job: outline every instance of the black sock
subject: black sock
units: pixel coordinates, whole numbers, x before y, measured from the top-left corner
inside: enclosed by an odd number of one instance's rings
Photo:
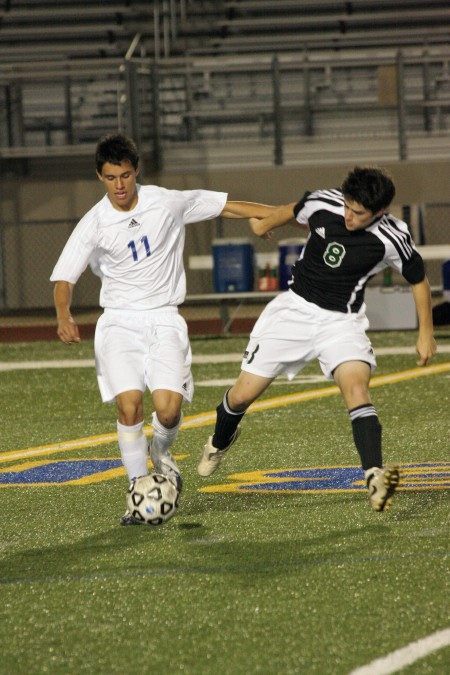
[[[225,394],[223,401],[216,409],[217,415],[215,428],[212,442],[214,447],[221,450],[225,448],[229,445],[238,425],[245,413],[245,411],[241,412],[234,411],[228,406],[227,399],[227,394]]]
[[[353,438],[361,460],[363,471],[373,467],[382,467],[382,427],[380,423],[374,407],[370,404],[357,407],[349,412],[352,423]]]

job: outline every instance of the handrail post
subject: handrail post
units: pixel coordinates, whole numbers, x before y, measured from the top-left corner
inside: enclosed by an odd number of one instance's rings
[[[281,102],[280,71],[278,57],[275,55],[272,60],[272,75],[273,97],[273,108],[274,130],[274,163],[277,165],[283,165],[283,116]]]
[[[161,53],[160,38],[160,7],[159,0],[153,0],[155,1],[153,13],[154,33],[154,56],[155,60],[159,59]]]
[[[428,49],[426,49],[423,54],[424,58],[422,65],[423,94],[423,99],[425,104],[430,100],[431,96],[431,92],[430,83],[431,79],[430,68],[428,58]],[[423,110],[424,124],[424,130],[428,132],[432,130],[432,118],[430,109],[425,105]]]
[[[152,65],[151,75],[152,81],[152,93],[153,141],[153,154],[154,166],[156,171],[161,171],[163,166],[163,158],[161,137],[160,118],[159,84],[159,70],[157,60]]]
[[[162,14],[163,30],[163,45],[164,57],[167,58],[170,56],[170,12],[168,0],[163,0],[163,10]]]
[[[404,80],[404,64],[403,53],[400,49],[397,53],[396,65],[397,67],[397,107],[398,129],[399,155],[399,160],[406,160],[408,155],[407,148],[406,123],[406,106]]]
[[[139,112],[138,89],[137,81],[136,64],[129,60],[125,61],[125,77],[126,87],[127,109],[127,124],[130,134],[139,148],[142,143],[142,138]]]
[[[308,57],[305,57],[304,66],[304,75],[303,79],[304,83],[304,135],[308,137],[313,136],[313,123],[311,101],[311,79],[310,66]]]
[[[66,142],[68,145],[72,145],[74,141],[73,130],[73,117],[72,112],[71,89],[71,81],[69,76],[67,76],[64,81],[65,114],[65,120],[66,128],[65,132],[66,138]]]

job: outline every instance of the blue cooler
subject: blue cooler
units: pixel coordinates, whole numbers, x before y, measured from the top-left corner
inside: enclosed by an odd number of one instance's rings
[[[254,282],[254,251],[249,239],[241,238],[234,239],[217,239],[212,241],[213,257],[214,264],[213,268],[214,290],[219,293],[232,292],[247,292],[253,290]]]
[[[287,239],[278,241],[279,253],[279,287],[282,291],[288,289],[288,282],[291,278],[292,274],[292,267],[299,257],[306,241],[305,239],[296,238],[294,239]]]

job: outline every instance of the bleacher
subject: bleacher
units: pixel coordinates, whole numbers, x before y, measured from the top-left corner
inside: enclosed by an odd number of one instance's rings
[[[445,0],[430,0],[426,2],[419,0],[360,0],[333,2],[326,0],[224,0],[223,6],[223,17],[212,21],[206,17],[191,15],[191,22],[199,34],[209,32],[209,36],[197,41],[197,48],[189,52],[199,54],[217,54],[258,53],[327,49],[336,52],[349,49],[394,48],[402,46],[418,46],[449,43],[450,4]]]
[[[33,61],[38,59],[52,62],[68,59],[123,57],[135,32],[143,25],[148,25],[148,30],[152,31],[153,19],[153,10],[150,3],[131,0],[110,0],[106,2],[98,2],[63,0],[6,0],[0,4],[0,60],[2,64]]]
[[[191,0],[111,0],[102,3],[83,0],[74,4],[72,0],[3,0],[0,4],[0,61],[2,65],[24,61],[99,58],[124,57],[136,34],[140,35],[139,53],[151,57],[184,57],[188,55],[208,55],[283,52],[309,50],[331,50],[336,53],[345,50],[395,49],[400,46],[419,47],[449,44],[450,2],[446,0],[360,0],[332,2],[328,0]]]
[[[399,46],[404,51],[403,92],[407,105],[407,129],[411,138],[424,134],[432,153],[435,136],[446,132],[450,107],[450,0],[397,0],[356,0],[349,2],[322,0],[154,0],[112,0],[106,3],[64,0],[4,0],[0,5],[0,159],[91,153],[92,145],[101,133],[121,128],[136,136],[151,155],[156,144],[171,162],[208,154],[209,144],[214,143],[217,161],[229,151],[228,142],[253,144],[264,162],[281,161],[271,145],[289,138],[289,149],[298,141],[359,139],[370,125],[372,138],[388,138],[390,147],[395,149],[398,122],[394,71]],[[445,151],[445,145],[437,141],[436,150]]]

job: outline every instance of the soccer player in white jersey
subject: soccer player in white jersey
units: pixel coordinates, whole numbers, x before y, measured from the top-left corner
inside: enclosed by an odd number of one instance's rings
[[[365,313],[364,290],[369,279],[388,266],[400,272],[412,288],[419,324],[416,347],[419,366],[426,366],[436,351],[433,329],[430,288],[422,259],[415,247],[406,224],[386,211],[395,194],[394,182],[384,170],[374,167],[356,167],[346,177],[341,188],[307,192],[299,202],[279,207],[264,219],[251,219],[252,230],[259,236],[267,236],[273,229],[291,222],[309,228],[308,240],[293,269],[290,288],[268,304],[254,326],[242,361],[241,372],[234,386],[229,389],[218,407],[214,433],[204,446],[198,466],[200,476],[209,476],[217,469],[225,453],[240,435],[240,422],[248,406],[258,398],[278,375],[284,374],[291,378],[313,359],[317,358],[324,374],[338,385],[349,413],[355,445],[359,454],[368,488],[370,504],[375,511],[386,510],[399,483],[399,466],[382,467],[382,428],[369,394],[369,380],[376,363],[371,344],[366,334],[368,323]]]
[[[226,193],[203,190],[176,191],[152,185],[138,186],[139,158],[135,143],[121,133],[100,138],[95,155],[97,174],[107,193],[79,222],[68,240],[52,273],[58,336],[64,344],[78,343],[80,339],[78,327],[71,313],[72,289],[89,263],[101,279],[100,305],[105,309],[96,326],[95,353],[99,389],[104,402],[116,401],[118,441],[122,460],[130,480],[148,473],[147,451],[156,470],[172,479],[180,491],[182,483],[179,469],[169,449],[175,441],[182,419],[182,401],[192,401],[191,353],[186,324],[176,308],[184,301],[186,289],[183,253],[186,224],[217,218],[262,218],[273,211],[273,207],[248,202],[228,201]],[[153,436],[148,448],[144,431],[143,394],[147,387],[151,393],[153,408]],[[136,523],[127,511],[120,521],[125,525]]]

